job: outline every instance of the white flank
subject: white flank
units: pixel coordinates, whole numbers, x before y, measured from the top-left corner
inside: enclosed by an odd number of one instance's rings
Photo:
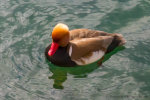
[[[70,46],[69,51],[69,55],[71,58],[72,50],[72,46]]]
[[[85,57],[83,57],[77,60],[72,60],[75,62],[79,65],[84,65],[92,63],[98,60],[104,56],[104,51],[100,50],[101,51],[96,51],[92,53],[92,56],[87,58]],[[70,51],[71,51],[72,54],[72,50],[70,50],[69,50],[69,54],[70,56]],[[71,48],[70,47],[70,49],[71,49]]]

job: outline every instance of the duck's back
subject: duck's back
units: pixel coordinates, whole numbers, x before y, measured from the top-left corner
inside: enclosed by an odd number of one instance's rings
[[[109,33],[102,31],[95,30],[85,29],[73,29],[75,30],[70,30],[70,40],[72,40],[78,38],[88,38],[100,36],[105,36],[109,35]]]
[[[113,39],[109,46],[108,47],[106,53],[108,53],[114,50],[117,46],[124,45],[126,41],[121,34],[115,33],[109,33],[102,31],[97,30],[83,29],[73,29],[75,30],[71,30],[70,33],[70,41],[77,39],[88,38],[86,39],[91,38],[96,38],[100,36],[106,36],[106,39],[108,37],[109,39],[110,35]]]

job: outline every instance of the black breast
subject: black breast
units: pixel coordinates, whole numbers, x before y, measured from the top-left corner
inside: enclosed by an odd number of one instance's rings
[[[51,46],[51,43],[45,50],[45,54],[46,58],[54,64],[59,66],[68,67],[76,66],[76,63],[73,61],[71,59],[68,53],[67,54],[67,50],[68,46],[64,47],[59,47],[58,49],[53,56],[49,56],[48,53],[49,50]]]

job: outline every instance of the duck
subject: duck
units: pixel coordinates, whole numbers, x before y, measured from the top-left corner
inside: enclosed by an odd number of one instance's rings
[[[45,50],[45,57],[53,64],[62,67],[69,67],[82,66],[87,65],[93,63],[97,61],[102,61],[104,55],[112,51],[119,46],[121,46],[125,44],[126,42],[122,34],[116,33],[108,33],[103,31],[88,29],[77,29],[69,30],[69,28],[66,24],[60,23],[59,23],[53,28],[51,36],[52,40],[52,43],[47,46]]]

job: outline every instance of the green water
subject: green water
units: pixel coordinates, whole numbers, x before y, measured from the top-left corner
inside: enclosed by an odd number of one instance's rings
[[[0,0],[0,100],[150,100],[150,0]],[[105,58],[101,67],[99,67],[94,63],[87,66],[74,68],[63,68],[55,66],[48,62],[47,61],[44,56],[44,51],[47,45],[51,43],[50,34],[54,25],[59,22],[62,22],[68,25],[70,29],[81,28],[87,28],[106,31],[106,32],[117,33],[121,33],[127,40],[125,47],[119,47],[113,52],[105,56]]]

